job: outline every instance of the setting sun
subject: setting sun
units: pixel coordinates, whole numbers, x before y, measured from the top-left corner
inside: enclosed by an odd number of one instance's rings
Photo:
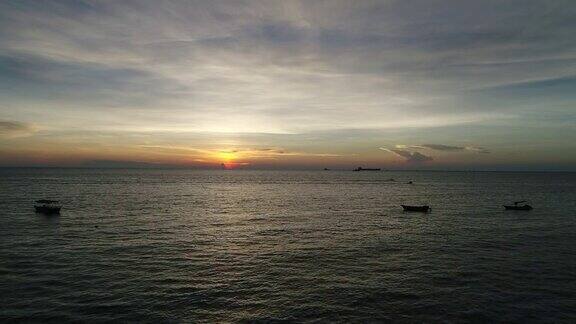
[[[218,160],[223,163],[228,163],[232,162],[237,158],[236,153],[237,152],[231,151],[219,151],[217,155]]]

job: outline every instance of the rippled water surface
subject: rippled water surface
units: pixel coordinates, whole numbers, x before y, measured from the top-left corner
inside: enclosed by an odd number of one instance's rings
[[[388,321],[411,322],[576,322],[576,173],[361,172],[118,170],[0,169],[0,321],[100,322],[113,321],[146,322],[238,322],[313,321],[365,322]],[[40,198],[61,199],[65,204],[60,216],[50,217],[34,214],[33,201]],[[502,203],[527,198],[536,209],[529,212],[503,211]],[[403,213],[399,204],[431,204],[431,214]]]

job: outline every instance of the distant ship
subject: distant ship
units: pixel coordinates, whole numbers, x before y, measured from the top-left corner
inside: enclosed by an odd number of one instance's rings
[[[381,171],[381,169],[379,168],[367,168],[358,167],[352,171]]]

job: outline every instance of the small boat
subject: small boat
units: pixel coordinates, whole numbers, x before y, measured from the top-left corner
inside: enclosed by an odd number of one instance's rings
[[[401,205],[404,211],[413,212],[423,212],[425,213],[431,211],[431,207],[426,205],[422,206],[415,206]]]
[[[352,171],[381,171],[381,169],[379,168],[367,168],[358,167]]]
[[[513,203],[515,204],[513,205],[504,205],[505,210],[515,210],[528,211],[533,209],[533,207],[527,204],[527,201],[518,201]]]
[[[35,201],[36,205],[34,206],[37,213],[40,213],[48,215],[55,214],[59,214],[62,207],[57,200],[49,200],[41,199],[43,200],[39,200]]]

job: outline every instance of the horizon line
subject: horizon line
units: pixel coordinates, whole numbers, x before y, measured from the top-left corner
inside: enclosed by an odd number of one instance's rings
[[[300,169],[278,168],[279,169],[269,168],[254,169],[246,168],[229,169],[211,168],[187,167],[168,166],[148,167],[112,167],[114,166],[106,167],[74,166],[0,166],[0,169],[83,169],[87,170],[91,169],[108,170],[178,170],[201,171],[311,171],[328,172],[333,171],[348,172],[355,172],[354,169],[340,169],[342,168],[325,170],[322,168],[304,168]],[[515,169],[504,170],[484,169],[486,170],[462,169],[383,169],[379,171],[365,171],[368,173],[391,172],[487,172],[532,173],[576,173],[576,170],[513,170]]]

